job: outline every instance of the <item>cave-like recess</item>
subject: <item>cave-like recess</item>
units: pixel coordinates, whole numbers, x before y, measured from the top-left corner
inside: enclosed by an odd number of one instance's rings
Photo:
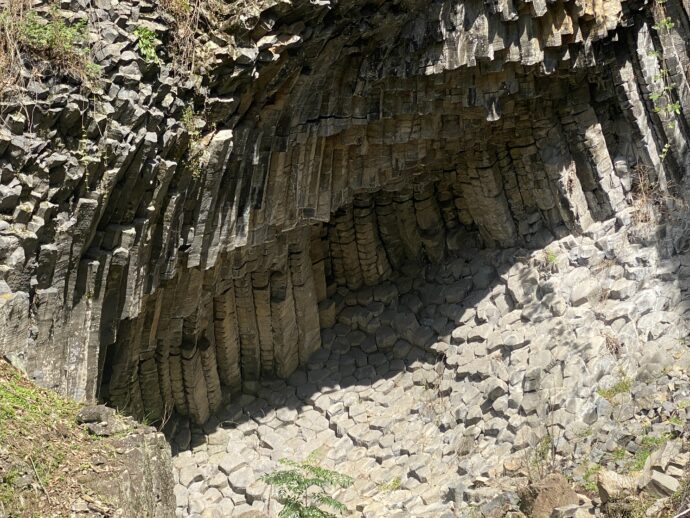
[[[690,24],[683,0],[667,0],[662,6],[633,1],[348,0],[232,2],[219,13],[202,12],[194,43],[199,50],[196,82],[177,73],[173,19],[151,4],[125,1],[84,9],[62,2],[67,21],[86,20],[94,61],[102,66],[102,85],[91,91],[60,75],[31,79],[32,96],[0,101],[0,112],[9,129],[0,128],[0,182],[4,196],[0,209],[0,351],[40,383],[81,400],[100,399],[124,411],[155,421],[173,410],[202,423],[226,396],[250,387],[257,378],[285,377],[322,344],[322,331],[343,316],[345,292],[379,284],[410,264],[433,264],[475,246],[535,248],[625,211],[641,177],[663,190],[680,183],[688,166]],[[136,28],[150,25],[159,39],[157,61],[146,61],[137,48]],[[662,110],[655,93],[664,92],[679,108]],[[675,21],[669,29],[657,30],[667,16]]]
[[[207,202],[211,221],[197,246],[176,251],[178,266],[144,301],[138,317],[120,321],[113,345],[103,344],[100,397],[118,407],[156,420],[171,409],[202,424],[227,395],[260,378],[286,377],[321,346],[321,330],[333,326],[345,308],[344,293],[388,280],[407,263],[429,264],[471,247],[542,247],[555,238],[578,233],[626,208],[641,170],[662,182],[679,175],[682,153],[670,154],[662,167],[655,133],[665,127],[653,110],[647,110],[636,77],[648,75],[632,52],[643,26],[619,30],[616,41],[595,46],[595,72],[566,67],[546,72],[543,65],[506,64],[498,71],[484,70],[482,66],[430,75],[367,81],[365,91],[358,91],[350,56],[330,67],[314,65],[277,91],[256,115],[257,125],[240,124],[232,133],[233,144],[213,181],[218,185]],[[219,132],[209,146],[223,149],[225,134]],[[404,337],[422,342],[434,336]]]

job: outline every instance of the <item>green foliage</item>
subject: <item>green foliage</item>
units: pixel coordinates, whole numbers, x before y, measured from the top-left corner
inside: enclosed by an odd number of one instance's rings
[[[33,10],[27,13],[21,25],[20,39],[23,44],[27,47],[37,52],[46,52],[52,59],[63,60],[68,60],[83,54],[83,46],[86,41],[86,22],[82,19],[71,25],[67,25],[54,8],[48,21],[40,17]]]
[[[666,17],[664,18],[659,20],[653,27],[655,30],[659,31],[663,29],[669,30],[675,26],[675,25],[671,18],[670,17]]]
[[[549,472],[553,471],[555,464],[555,459],[554,444],[552,436],[547,433],[531,450],[526,465],[530,482],[535,483],[544,478]]]
[[[200,133],[196,125],[196,116],[192,107],[190,106],[186,106],[182,113],[181,122],[189,134],[192,141],[196,143],[200,137]]]
[[[62,18],[56,8],[52,8],[48,19],[41,17],[34,11],[28,11],[18,25],[17,39],[20,46],[34,56],[47,59],[69,72],[89,78],[94,78],[100,76],[100,68],[88,59],[88,37],[86,21],[80,20],[70,25]]]
[[[68,23],[56,6],[47,13],[41,13],[30,8],[30,4],[22,0],[9,1],[7,8],[0,10],[0,93],[15,90],[21,83],[20,79],[27,69],[27,62],[31,63],[30,72],[41,73],[45,64],[50,64],[53,69],[83,81],[95,80],[100,74],[100,69],[90,61],[87,25],[85,20],[80,20],[74,23]]]
[[[21,464],[32,467],[32,473],[40,483],[46,481],[55,470],[62,465],[65,456],[64,445],[43,440],[42,434],[48,434],[54,428],[61,427],[66,419],[73,420],[78,407],[76,403],[62,398],[31,383],[17,371],[0,360],[0,443],[7,448],[3,453],[11,458],[21,458]],[[12,509],[19,501],[19,490],[12,484],[21,474],[16,465],[0,463],[0,512],[6,507]],[[68,434],[62,427],[61,433]],[[7,516],[19,516],[11,513]]]
[[[19,372],[7,369],[9,373],[0,385],[0,435],[4,429],[2,424],[4,420],[21,417],[30,419],[37,422],[52,416],[54,412],[62,413],[75,411],[78,405],[70,401],[44,391],[33,385],[25,383]]]
[[[596,477],[597,473],[602,469],[601,465],[597,464],[589,464],[586,468],[583,474],[583,485],[584,489],[591,493],[596,493],[598,488],[597,489]]]
[[[608,388],[601,388],[597,389],[597,394],[606,399],[610,401],[618,394],[627,393],[631,390],[632,385],[632,381],[629,377],[622,375],[615,384]]]
[[[548,264],[553,264],[555,263],[557,259],[557,255],[553,250],[549,249],[547,249],[545,253],[546,255],[546,260]]]
[[[610,455],[611,457],[614,461],[618,461],[622,460],[627,456],[626,451],[625,449],[621,448],[616,448],[616,449],[612,451]]]
[[[396,477],[391,480],[383,484],[379,484],[379,489],[383,491],[395,491],[401,488],[401,481],[400,477]]]
[[[148,28],[143,26],[138,26],[133,33],[137,36],[137,48],[142,56],[147,62],[154,63],[159,63],[159,59],[156,53],[156,36],[155,32]]]
[[[552,440],[551,435],[547,434],[540,440],[535,449],[533,458],[535,462],[543,462],[547,460],[549,456],[552,451]]]
[[[639,449],[636,451],[633,459],[629,466],[630,471],[641,471],[650,455],[661,446],[667,442],[670,437],[670,434],[663,434],[660,436],[655,436],[647,435],[642,437]]]
[[[193,177],[198,179],[201,175],[201,160],[203,152],[203,146],[200,147],[201,133],[197,125],[197,115],[192,107],[188,105],[183,110],[180,121],[189,135],[190,140],[189,147],[185,161],[188,170],[191,171]]]
[[[668,421],[669,423],[675,426],[683,426],[684,422],[683,421],[680,417],[676,416],[673,416],[668,419]]]
[[[662,115],[665,126],[669,129],[674,129],[676,126],[675,116],[681,114],[681,104],[673,99],[673,91],[676,86],[669,82],[669,73],[658,51],[648,52],[648,55],[655,57],[659,63],[660,67],[660,73],[654,76],[653,81],[661,81],[665,84],[663,87],[654,91],[650,92],[649,98],[653,104],[653,111],[658,114]],[[657,22],[652,28],[658,32],[664,32],[668,36],[671,30],[675,25],[671,18],[667,14],[664,7],[665,0],[656,0],[655,5]],[[664,161],[671,149],[670,143],[666,143],[659,154],[660,159]]]
[[[654,108],[654,113],[681,114],[681,106],[679,102],[667,102],[662,105],[657,104]],[[655,92],[649,96],[651,100],[655,101],[663,97],[663,93]]]
[[[100,77],[102,73],[102,69],[101,65],[88,61],[85,65],[85,71],[86,75],[90,78],[96,78]]]
[[[352,478],[334,471],[329,470],[307,462],[296,462],[281,458],[280,462],[288,469],[280,470],[260,477],[266,483],[278,488],[278,500],[284,506],[279,514],[279,518],[334,518],[335,514],[322,510],[324,506],[329,507],[339,512],[346,511],[346,506],[329,495],[327,491],[332,488],[348,488],[353,482]]]
[[[672,102],[666,104],[666,109],[667,113],[672,113],[678,115],[681,113],[681,106],[680,102]]]

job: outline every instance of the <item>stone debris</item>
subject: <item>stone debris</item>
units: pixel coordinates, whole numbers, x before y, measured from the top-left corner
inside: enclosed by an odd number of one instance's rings
[[[251,393],[231,401],[201,429],[189,421],[177,421],[176,460],[208,471],[204,480],[195,482],[189,466],[178,470],[178,517],[196,516],[183,489],[194,492],[207,509],[254,509],[273,515],[280,508],[265,487],[253,486],[262,474],[277,468],[279,458],[302,460],[318,450],[321,465],[354,476],[355,486],[336,494],[356,516],[470,516],[473,508],[490,517],[518,511],[518,495],[528,483],[534,492],[532,516],[584,517],[599,514],[602,505],[614,505],[641,492],[658,498],[672,494],[679,486],[690,455],[682,444],[690,382],[687,369],[670,369],[664,358],[673,357],[681,365],[690,365],[690,353],[677,337],[687,336],[689,322],[684,316],[689,294],[677,282],[651,270],[648,278],[633,282],[645,285],[649,304],[628,305],[624,298],[587,298],[580,305],[569,296],[580,259],[596,242],[584,236],[576,246],[566,239],[549,244],[555,254],[568,256],[557,272],[543,273],[541,252],[517,251],[501,256],[482,250],[452,260],[469,265],[478,257],[498,273],[486,288],[471,288],[458,302],[423,303],[428,287],[473,280],[471,268],[456,268],[457,274],[445,278],[445,263],[429,267],[410,282],[401,273],[391,278],[392,295],[374,307],[369,289],[336,291],[342,301],[336,326],[322,331],[324,346],[286,380],[259,382]],[[523,317],[530,309],[499,288],[512,281],[510,257],[524,257],[520,270],[524,279],[536,279],[533,292],[560,294],[566,302],[565,312],[537,322]],[[613,314],[625,307],[625,321],[636,324],[653,314],[675,322],[654,337],[647,334],[632,340],[616,333],[601,307]],[[411,321],[421,325],[431,318],[442,318],[445,334],[434,332],[434,338],[416,345],[405,339]],[[625,275],[632,258],[622,254],[608,267],[590,272],[594,285],[605,284],[611,275]],[[350,316],[369,311],[370,330],[362,329],[361,320]],[[628,240],[625,229],[605,235],[607,240]],[[652,377],[641,375],[657,362],[667,365]],[[607,332],[621,341],[620,350],[611,350]],[[646,256],[650,249],[631,247],[630,255]],[[499,309],[496,293],[509,295]],[[485,328],[494,310],[496,325]],[[396,312],[406,316],[404,320],[388,319]],[[594,484],[599,492],[584,496]],[[219,461],[209,462],[210,455],[220,455]],[[224,497],[215,502],[217,489]]]
[[[598,492],[602,502],[605,504],[610,501],[620,500],[636,494],[638,482],[637,477],[622,475],[612,471],[605,470],[597,473],[597,484]]]

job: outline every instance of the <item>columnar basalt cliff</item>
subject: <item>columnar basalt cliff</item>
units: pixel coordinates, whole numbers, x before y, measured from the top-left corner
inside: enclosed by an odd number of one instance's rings
[[[687,138],[690,96],[687,81],[689,26],[685,3],[668,0],[662,8],[640,2],[341,1],[279,2],[202,11],[195,43],[199,60],[197,81],[184,79],[172,65],[173,20],[149,2],[61,2],[64,17],[87,20],[94,61],[103,67],[102,81],[87,90],[57,76],[30,77],[22,94],[5,97],[0,108],[5,126],[0,131],[0,351],[41,383],[80,399],[101,399],[125,411],[155,419],[173,409],[201,424],[220,406],[224,394],[263,377],[287,377],[322,345],[320,330],[334,325],[340,286],[352,290],[381,283],[410,263],[435,263],[467,246],[537,248],[627,210],[640,170],[661,186],[680,185],[689,161]],[[144,60],[136,45],[135,28],[149,27],[160,40],[158,61]],[[652,93],[668,88],[678,109],[660,111]],[[421,330],[407,339],[420,345],[433,338]],[[664,31],[652,29],[668,14],[675,23]]]
[[[644,1],[268,0],[232,3],[62,0],[58,7],[35,1],[31,29],[17,41],[22,74],[0,100],[0,353],[36,381],[79,400],[96,400],[148,422],[164,423],[173,452],[177,516],[226,516],[252,509],[275,514],[271,493],[260,479],[281,457],[313,459],[354,476],[356,484],[337,496],[362,516],[503,516],[518,509],[530,516],[582,516],[611,509],[639,494],[667,497],[678,492],[688,463],[690,290],[690,234],[687,214],[690,112],[690,7],[686,0]],[[61,27],[86,27],[92,74],[78,74],[52,53],[31,51],[27,40],[58,19]],[[576,495],[564,480],[534,480],[545,459],[580,486]],[[171,480],[143,473],[151,487],[160,488],[169,515]]]

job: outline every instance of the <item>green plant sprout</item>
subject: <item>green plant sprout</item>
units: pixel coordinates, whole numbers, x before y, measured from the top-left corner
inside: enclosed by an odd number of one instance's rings
[[[159,59],[156,53],[156,36],[155,32],[148,28],[143,26],[140,26],[135,29],[134,33],[137,37],[137,48],[140,52],[142,56],[147,62],[154,63],[158,63]]]
[[[285,459],[278,461],[287,468],[262,476],[261,481],[278,488],[278,501],[284,506],[279,514],[279,518],[335,518],[335,514],[322,509],[322,507],[329,507],[341,513],[347,510],[345,505],[328,494],[327,490],[331,488],[346,488],[352,485],[353,481],[351,477],[318,466],[307,461],[300,463]]]

